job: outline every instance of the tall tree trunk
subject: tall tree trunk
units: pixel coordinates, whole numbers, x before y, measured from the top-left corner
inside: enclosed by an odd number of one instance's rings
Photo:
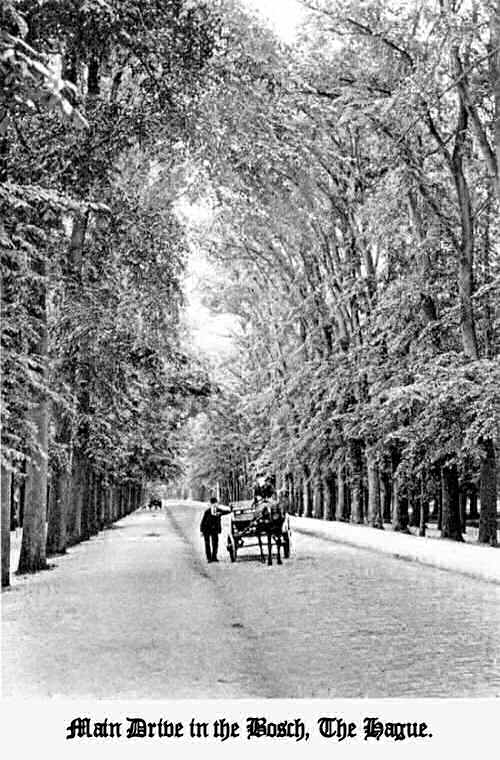
[[[10,492],[9,496],[10,512],[10,531],[15,530],[19,523],[19,509],[18,500],[19,490],[20,489],[16,488],[15,478],[13,475],[9,478],[10,480]],[[5,524],[2,520],[3,527]]]
[[[457,469],[455,465],[447,465],[442,468],[442,502],[441,537],[452,539],[456,541],[463,541],[460,521],[459,498],[459,485]]]
[[[320,474],[316,474],[314,478],[313,485],[313,516],[317,519],[323,519],[324,499],[323,486],[321,476]]]
[[[399,454],[395,454],[393,457],[392,495],[392,527],[395,532],[409,533],[408,522],[408,502],[406,496],[403,492],[400,475],[396,474],[400,459]]]
[[[82,457],[81,468],[81,480],[82,506],[81,535],[80,540],[85,541],[89,540],[91,536],[91,492],[90,469],[86,457]]]
[[[481,264],[483,284],[487,286],[493,286],[495,279],[491,265],[491,253],[495,248],[495,241],[491,239],[492,213],[492,207],[494,210],[493,218],[494,216],[493,227],[495,227],[496,217],[496,213],[495,202],[493,196],[493,191],[489,187],[487,206],[484,214],[482,251]],[[496,352],[495,339],[495,327],[494,323],[495,313],[495,291],[485,293],[482,299],[483,311],[483,328],[482,332],[483,338],[483,354],[485,358],[490,359],[494,358]]]
[[[11,520],[10,516],[11,508],[11,474],[3,464],[1,467],[1,540],[2,562],[2,574],[1,587],[8,587],[10,584],[10,524]]]
[[[304,516],[309,518],[313,516],[313,499],[311,479],[310,475],[310,471],[308,467],[304,466],[305,475],[304,484]]]
[[[328,473],[325,477],[323,481],[324,505],[324,513],[323,515],[324,519],[330,521],[334,519],[335,511],[335,481],[332,473]]]
[[[452,45],[450,53],[451,67],[456,80],[458,101],[457,123],[455,128],[453,152],[451,152],[437,129],[429,111],[427,118],[431,133],[436,140],[447,164],[455,186],[460,220],[460,236],[456,235],[452,229],[448,227],[454,247],[458,255],[458,271],[457,275],[459,298],[461,341],[465,356],[472,361],[478,358],[478,346],[473,305],[474,285],[473,277],[474,259],[474,214],[464,160],[466,156],[469,122],[470,105],[467,101],[467,95],[463,85],[463,67],[458,43]]]
[[[46,555],[47,475],[48,425],[48,400],[43,397],[38,399],[31,416],[36,432],[36,441],[40,450],[32,454],[32,460],[27,466],[26,497],[21,548],[18,569],[18,574],[33,573],[47,568]]]
[[[362,524],[364,520],[362,500],[362,470],[361,447],[358,441],[355,441],[350,444],[349,451],[349,460],[351,475],[351,522],[358,524]]]
[[[99,496],[100,498],[99,489],[99,481],[98,476],[95,470],[91,469],[90,490],[90,496],[91,511],[90,518],[90,531],[92,536],[98,535],[99,531]]]
[[[425,537],[426,533],[426,526],[428,519],[428,504],[425,491],[425,486],[424,475],[422,475],[420,486],[420,502],[419,537]]]
[[[285,477],[285,482],[288,501],[288,509],[289,513],[293,515],[297,514],[297,509],[295,489],[294,475],[290,471]]]
[[[46,556],[47,477],[49,403],[44,388],[46,384],[48,349],[45,260],[40,256],[33,264],[33,270],[39,277],[35,286],[36,290],[32,295],[34,307],[32,313],[38,324],[38,337],[32,353],[39,361],[38,373],[39,388],[34,395],[31,420],[35,434],[35,448],[31,455],[31,459],[27,469],[27,475],[22,539],[18,573],[34,573],[47,567]]]
[[[403,490],[399,481],[399,477],[393,478],[392,501],[392,527],[395,532],[409,533],[408,502],[407,497]]]
[[[111,522],[112,524],[116,521],[118,512],[119,490],[118,485],[114,484],[112,489],[111,502]]]
[[[443,503],[443,496],[442,477],[441,470],[439,470],[439,482],[437,486],[437,497],[435,502],[437,509],[436,519],[437,525],[438,530],[441,531],[442,527]]]
[[[47,555],[64,554],[66,550],[66,524],[67,520],[66,509],[70,487],[70,474],[66,469],[63,468],[54,470],[51,477],[52,482],[49,502],[47,536]]]
[[[493,546],[497,546],[497,488],[496,465],[495,447],[491,440],[486,440],[483,445],[485,455],[481,463],[480,486],[480,506],[479,529],[478,541]]]
[[[383,522],[391,523],[392,517],[392,497],[391,478],[388,472],[384,470],[380,473],[380,493],[382,513],[382,518]]]
[[[105,528],[106,499],[107,493],[104,478],[101,473],[98,478],[98,530],[101,531]]]
[[[22,469],[23,477],[19,489],[19,500],[18,504],[19,510],[19,515],[18,526],[22,529],[24,521],[24,514],[26,498],[26,483],[27,463],[26,459],[23,459],[22,465]]]
[[[49,555],[65,553],[68,539],[68,527],[71,511],[71,440],[71,420],[66,413],[58,413],[57,407],[52,404],[52,414],[55,424],[55,440],[65,453],[65,461],[59,463],[52,474],[52,489],[49,507],[47,533],[47,554]]]
[[[118,520],[122,519],[125,514],[126,492],[126,485],[122,483],[119,488],[118,516]],[[222,482],[220,489],[220,500],[223,505],[225,502],[225,493],[226,491],[225,482]],[[181,498],[181,493],[178,497]]]
[[[500,0],[493,0],[491,10],[490,33],[490,79],[493,91],[494,105],[494,137],[496,161],[496,187],[498,199],[500,203]]]
[[[344,521],[348,518],[346,499],[345,478],[345,467],[344,462],[340,462],[337,467],[337,493],[336,516],[335,520]]]
[[[104,525],[104,527],[109,527],[112,522],[112,512],[113,504],[112,506],[113,493],[113,489],[111,485],[107,482],[105,489],[106,496],[105,497]]]
[[[122,482],[119,487],[119,492],[118,509],[117,520],[120,520],[124,517],[125,513],[126,487]],[[224,503],[225,484],[222,482],[220,486],[220,499],[221,503]],[[178,499],[182,498],[181,489],[179,489],[179,494]]]
[[[72,546],[82,541],[82,526],[83,502],[85,471],[84,463],[76,450],[73,455],[70,489],[70,500],[68,513],[67,532],[67,545]]]
[[[69,383],[81,389],[78,398],[78,410],[84,421],[77,433],[78,445],[74,447],[72,454],[72,481],[70,495],[71,501],[69,515],[68,546],[90,538],[88,500],[88,465],[85,448],[89,435],[88,419],[90,402],[89,393],[89,369],[85,360],[87,349],[82,339],[77,345]],[[66,273],[68,277],[68,286],[64,297],[71,302],[79,302],[84,285],[83,264],[85,240],[89,222],[90,212],[87,208],[86,212],[78,212],[74,215],[70,242],[66,262]]]
[[[473,305],[474,283],[473,277],[474,255],[474,224],[472,204],[468,185],[464,169],[463,161],[468,125],[468,115],[467,108],[459,89],[460,100],[454,150],[451,159],[451,163],[460,212],[461,228],[461,239],[459,255],[459,267],[458,280],[460,303],[460,319],[463,349],[466,356],[470,359],[474,360],[478,358],[478,348]]]
[[[466,533],[466,514],[467,496],[467,492],[465,488],[461,487],[459,491],[459,504],[460,524],[462,533]]]
[[[430,247],[427,238],[421,214],[418,205],[417,195],[411,190],[408,195],[409,203],[409,214],[413,230],[417,244],[417,249],[420,260],[419,267],[420,301],[424,320],[427,325],[435,323],[437,319],[437,308],[433,297],[429,291],[431,282],[432,268],[432,263],[429,249]],[[439,347],[439,335],[435,329],[431,334],[431,338],[435,346]]]
[[[114,504],[113,523],[117,522],[120,518],[121,505],[122,499],[122,488],[121,483],[115,486]]]
[[[374,449],[367,446],[366,451],[368,490],[368,500],[367,519],[370,526],[377,528],[383,528],[381,508],[381,502],[379,484],[379,468]]]
[[[304,490],[302,476],[296,478],[296,493],[297,515],[302,516],[304,512],[304,507],[303,496]]]
[[[112,519],[112,523],[115,523],[118,518],[119,511],[120,491],[120,487],[116,483],[113,487],[112,500],[112,513],[111,511]]]

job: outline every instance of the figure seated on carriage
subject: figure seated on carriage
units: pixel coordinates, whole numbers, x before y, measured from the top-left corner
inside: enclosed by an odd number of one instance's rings
[[[254,487],[254,503],[257,507],[259,501],[266,500],[272,500],[276,497],[275,481],[275,477],[272,475],[259,473],[256,477]]]
[[[260,551],[260,557],[262,562],[266,560],[262,538],[267,536],[267,558],[268,564],[272,565],[272,548],[274,543],[277,549],[277,563],[282,565],[281,554],[281,548],[286,559],[290,556],[291,532],[286,499],[281,498],[280,494],[276,494],[275,480],[274,476],[269,474],[267,469],[261,467],[254,476],[253,497],[250,502],[236,502],[232,508],[230,532],[227,537],[227,548],[232,562],[236,561],[240,549],[258,546]]]
[[[274,540],[277,550],[277,563],[282,565],[281,554],[282,545],[285,558],[289,558],[290,548],[290,534],[289,521],[284,501],[276,492],[276,485],[275,476],[267,473],[259,473],[255,479],[253,504],[259,511],[256,530],[262,559],[264,558],[261,541],[261,535],[267,536],[268,552],[268,564],[272,566],[272,545]]]
[[[154,510],[162,509],[162,501],[159,497],[155,495],[151,495],[149,501],[149,509],[151,510],[156,509]]]

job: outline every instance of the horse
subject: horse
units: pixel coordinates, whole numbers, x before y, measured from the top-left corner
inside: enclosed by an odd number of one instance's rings
[[[277,564],[282,565],[281,553],[283,525],[285,520],[285,514],[278,503],[265,501],[256,523],[256,533],[258,540],[261,557],[261,562],[265,561],[261,537],[263,535],[267,536],[268,557],[267,564],[272,566],[272,546],[273,538],[277,548]]]

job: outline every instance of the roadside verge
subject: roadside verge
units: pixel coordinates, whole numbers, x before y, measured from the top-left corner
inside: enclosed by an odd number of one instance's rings
[[[389,555],[409,561],[413,561],[487,581],[500,584],[500,548],[456,542],[438,538],[425,538],[394,532],[390,530],[378,530],[368,526],[294,516],[291,520],[292,529],[297,532]]]

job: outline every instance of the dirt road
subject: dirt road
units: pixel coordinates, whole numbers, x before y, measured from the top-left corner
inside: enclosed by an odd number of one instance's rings
[[[256,555],[243,552],[235,564],[230,563],[222,538],[218,564],[206,564],[198,528],[202,505],[171,501],[162,512],[138,512],[57,560],[56,570],[14,580],[13,589],[3,594],[3,696],[52,696],[110,698],[212,698],[273,697],[277,698],[384,697],[459,697],[500,696],[500,612],[498,586],[295,533],[292,556],[282,567],[261,565]]]

